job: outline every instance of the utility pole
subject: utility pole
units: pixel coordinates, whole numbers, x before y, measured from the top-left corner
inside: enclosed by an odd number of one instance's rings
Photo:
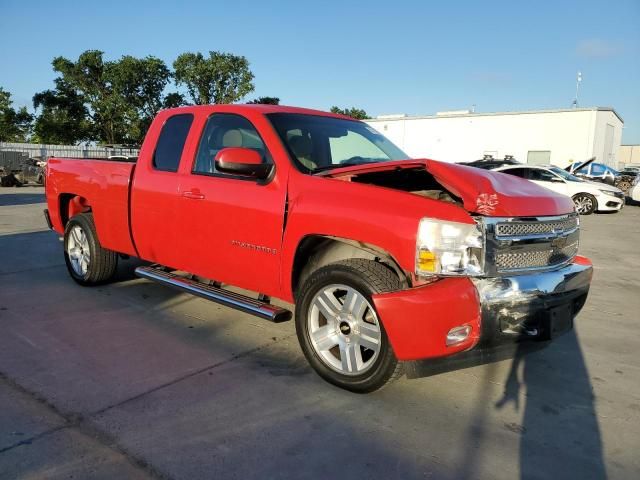
[[[578,103],[579,87],[582,80],[582,75],[580,71],[577,72],[576,85],[576,90],[575,97],[573,103],[573,108],[578,108]]]

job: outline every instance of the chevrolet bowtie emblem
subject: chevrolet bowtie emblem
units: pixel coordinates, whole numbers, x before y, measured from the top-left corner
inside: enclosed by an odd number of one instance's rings
[[[567,242],[567,237],[559,237],[552,240],[551,245],[556,248],[562,248],[566,246]]]

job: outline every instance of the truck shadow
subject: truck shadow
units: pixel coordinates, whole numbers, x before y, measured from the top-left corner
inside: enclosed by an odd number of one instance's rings
[[[45,203],[46,201],[45,195],[43,190],[43,193],[20,193],[0,194],[0,206],[9,206],[24,205],[41,203]]]
[[[503,409],[510,403],[518,411],[523,411],[519,453],[520,461],[520,475],[521,479],[538,478],[606,478],[600,431],[597,420],[593,390],[576,331],[573,330],[557,340],[557,344],[543,352],[530,353],[522,346],[516,350],[506,382],[503,396],[495,404],[495,409]]]
[[[412,363],[407,375],[411,378],[425,377],[476,366],[484,365],[476,399],[477,406],[468,423],[468,443],[476,448],[469,448],[455,478],[474,478],[482,461],[482,451],[493,433],[487,416],[492,415],[487,409],[490,404],[502,419],[504,427],[519,436],[519,477],[523,479],[544,478],[563,478],[602,479],[606,477],[600,431],[597,420],[593,390],[580,345],[578,334],[573,329],[552,344],[524,342],[489,352],[477,352],[452,361],[444,360]],[[497,362],[509,359],[511,363],[500,398],[496,401],[495,389],[490,386],[499,372]],[[514,413],[523,420],[519,422],[507,421]]]

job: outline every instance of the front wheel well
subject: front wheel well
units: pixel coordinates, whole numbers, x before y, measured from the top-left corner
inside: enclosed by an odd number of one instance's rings
[[[313,272],[326,265],[345,260],[359,258],[375,261],[381,264],[396,274],[403,289],[410,285],[410,278],[394,259],[392,255],[376,246],[367,243],[335,237],[320,235],[312,235],[304,238],[299,244],[294,258],[291,282],[292,291],[295,298],[305,281]]]

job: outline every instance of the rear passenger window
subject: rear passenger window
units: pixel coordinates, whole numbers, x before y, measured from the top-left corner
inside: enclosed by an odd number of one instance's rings
[[[163,126],[154,152],[153,163],[154,168],[158,170],[173,172],[177,172],[185,142],[191,125],[193,120],[193,115],[189,114],[181,114],[170,117]]]

